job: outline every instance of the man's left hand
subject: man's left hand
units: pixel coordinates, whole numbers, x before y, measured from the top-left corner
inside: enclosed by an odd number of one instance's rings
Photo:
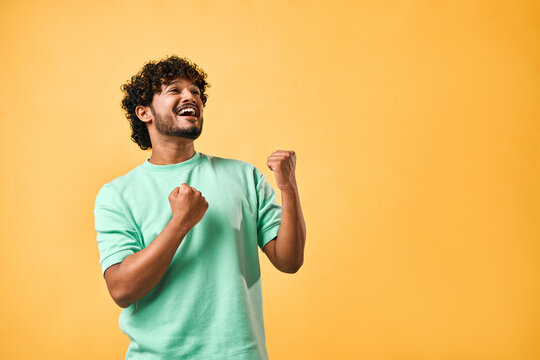
[[[278,150],[269,156],[267,161],[267,165],[274,173],[276,179],[276,183],[278,187],[281,191],[288,190],[296,190],[297,186],[295,176],[296,155],[294,151]]]

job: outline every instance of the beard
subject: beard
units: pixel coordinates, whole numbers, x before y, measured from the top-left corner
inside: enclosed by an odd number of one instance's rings
[[[203,124],[203,120],[202,115],[199,119],[200,127],[193,123],[189,123],[187,127],[182,128],[177,125],[178,121],[176,117],[169,116],[163,117],[159,114],[152,111],[154,113],[155,121],[154,123],[157,131],[164,135],[181,137],[188,138],[193,140],[197,139],[200,135],[202,131]]]

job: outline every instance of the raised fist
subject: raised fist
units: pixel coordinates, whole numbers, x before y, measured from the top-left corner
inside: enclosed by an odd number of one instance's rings
[[[180,223],[188,231],[192,228],[202,219],[208,208],[209,204],[201,193],[201,192],[185,183],[182,183],[180,187],[176,187],[170,194],[168,198],[169,200],[172,212],[172,220]]]

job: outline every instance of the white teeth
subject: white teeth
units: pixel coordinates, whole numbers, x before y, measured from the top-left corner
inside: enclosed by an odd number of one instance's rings
[[[190,107],[186,107],[186,108],[181,109],[178,114],[180,115],[189,114],[193,116],[197,113],[196,112],[195,109]]]

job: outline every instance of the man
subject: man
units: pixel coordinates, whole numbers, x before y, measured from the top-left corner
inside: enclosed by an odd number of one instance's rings
[[[260,269],[257,247],[261,248],[275,267],[284,273],[295,273],[302,266],[306,232],[295,176],[296,157],[293,151],[277,150],[268,157],[267,165],[274,173],[282,198],[282,207],[275,200],[276,194],[263,175],[255,166],[243,161],[212,156],[195,151],[193,142],[201,133],[203,125],[203,112],[207,99],[206,73],[187,59],[172,56],[157,62],[149,62],[121,88],[125,94],[122,106],[131,125],[132,139],[143,150],[152,148],[152,155],[136,168],[102,186],[97,195],[94,210],[101,269],[111,296],[123,310],[119,320],[120,329],[131,339],[125,359],[268,359],[263,320]]]

